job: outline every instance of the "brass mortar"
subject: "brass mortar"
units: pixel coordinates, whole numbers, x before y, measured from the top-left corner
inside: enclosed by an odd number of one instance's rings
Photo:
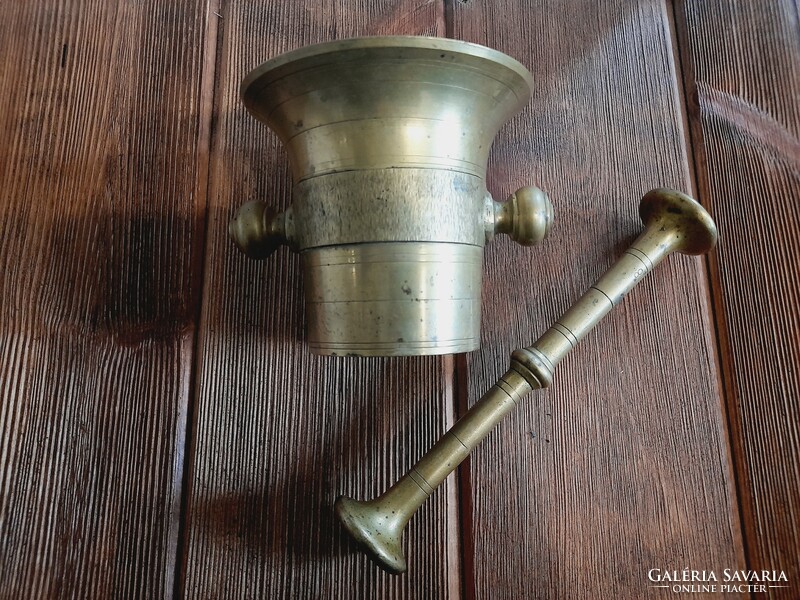
[[[309,350],[330,355],[421,355],[466,352],[479,348],[483,245],[497,233],[505,233],[524,246],[536,243],[546,236],[553,218],[552,206],[543,191],[528,186],[511,195],[507,202],[495,202],[486,190],[486,173],[489,150],[497,131],[530,100],[532,80],[529,72],[519,62],[495,50],[460,41],[423,37],[371,37],[324,43],[297,50],[268,61],[250,73],[243,82],[241,94],[248,111],[272,128],[286,146],[294,180],[293,203],[281,213],[258,201],[244,205],[230,225],[230,236],[249,257],[264,258],[284,243],[302,254]]]

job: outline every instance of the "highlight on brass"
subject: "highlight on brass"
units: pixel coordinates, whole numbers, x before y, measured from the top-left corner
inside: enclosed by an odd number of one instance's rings
[[[515,407],[527,392],[551,385],[554,367],[614,306],[662,260],[671,253],[702,254],[712,249],[718,240],[716,226],[707,212],[692,198],[674,190],[658,189],[647,193],[641,201],[639,212],[645,227],[644,231],[600,279],[531,346],[512,352],[510,368],[490,390],[461,418],[405,476],[381,496],[371,501],[360,501],[341,496],[335,503],[336,512],[344,527],[378,565],[390,573],[403,573],[407,567],[401,544],[403,529],[416,510],[499,421]]]
[[[242,83],[241,94],[247,109],[276,133],[286,147],[294,180],[292,205],[284,211],[272,210],[259,200],[244,204],[229,227],[230,236],[247,256],[262,260],[284,243],[302,254],[308,341],[311,352],[328,355],[418,355],[466,352],[479,348],[482,264],[484,243],[503,232],[522,245],[533,245],[546,237],[553,219],[553,209],[544,191],[524,186],[503,202],[496,202],[486,189],[488,151],[498,130],[529,101],[533,77],[524,66],[503,53],[478,45],[447,39],[423,37],[372,37],[338,41],[311,46],[272,59],[251,72]]]

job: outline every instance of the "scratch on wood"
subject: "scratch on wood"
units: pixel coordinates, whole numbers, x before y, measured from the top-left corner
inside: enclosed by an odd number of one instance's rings
[[[771,115],[755,105],[738,96],[716,89],[702,82],[697,83],[700,107],[702,111],[715,115],[726,122],[743,135],[762,146],[770,149],[796,167],[800,167],[800,141],[782,124]]]

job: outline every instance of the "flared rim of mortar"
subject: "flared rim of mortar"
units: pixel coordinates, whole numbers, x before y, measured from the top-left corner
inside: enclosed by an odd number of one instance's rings
[[[278,56],[262,64],[250,72],[243,80],[240,91],[242,99],[248,107],[250,98],[275,81],[291,73],[326,64],[336,60],[346,60],[348,55],[357,57],[364,51],[396,51],[398,58],[442,60],[449,60],[455,65],[476,68],[489,74],[500,75],[497,67],[504,67],[517,76],[517,80],[511,85],[522,104],[528,101],[532,91],[533,79],[527,68],[515,59],[502,52],[474,43],[444,38],[425,36],[372,36],[346,39],[310,45]]]

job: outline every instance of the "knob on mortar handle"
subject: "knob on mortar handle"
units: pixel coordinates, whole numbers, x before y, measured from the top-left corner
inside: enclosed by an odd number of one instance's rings
[[[264,259],[271,255],[281,244],[288,244],[286,233],[286,212],[282,213],[260,201],[251,201],[240,207],[235,216],[230,222],[228,228],[229,235],[243,253],[252,259]]]
[[[494,233],[505,233],[518,243],[524,246],[531,246],[540,242],[548,235],[553,219],[553,207],[546,193],[537,187],[528,186],[519,189],[515,192],[504,202],[494,202]]]

